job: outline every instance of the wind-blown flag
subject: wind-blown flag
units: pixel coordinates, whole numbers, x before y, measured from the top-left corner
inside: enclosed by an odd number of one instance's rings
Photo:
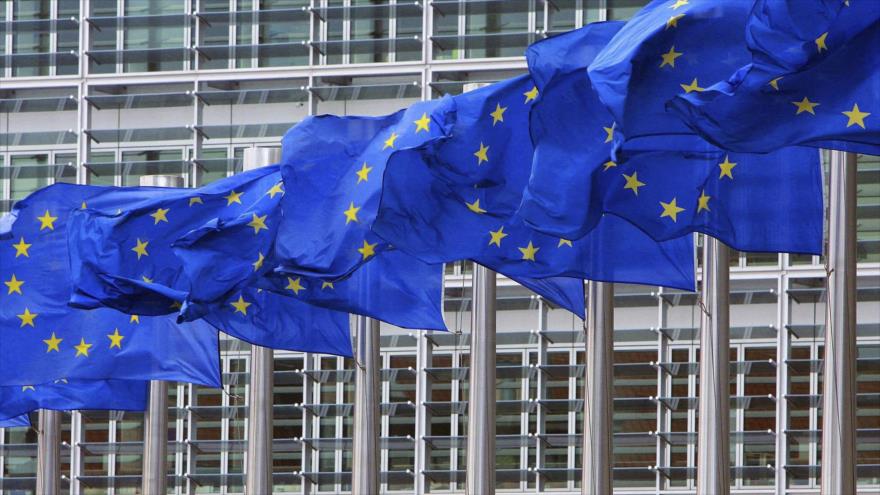
[[[818,151],[807,148],[785,148],[767,155],[726,153],[696,138],[689,143],[692,151],[668,151],[645,149],[633,151],[612,150],[615,134],[611,115],[604,110],[583,71],[597,51],[620,27],[620,23],[599,23],[534,44],[526,51],[530,70],[540,92],[532,110],[530,122],[535,149],[530,178],[519,213],[535,229],[574,240],[588,234],[604,213],[626,218],[655,240],[673,239],[691,232],[705,232],[740,250],[755,251],[817,253],[821,251],[823,217],[821,179]]]
[[[6,419],[0,419],[0,428],[5,428],[28,427],[31,425],[28,413],[13,417]]]
[[[151,318],[125,314],[110,309],[78,310],[67,305],[72,289],[67,237],[71,212],[81,207],[88,197],[100,191],[100,187],[57,184],[37,191],[18,203],[0,225],[0,275],[6,292],[0,303],[0,385],[40,384],[60,379],[112,379],[181,381],[220,387],[218,334],[216,329],[201,321],[178,326],[172,317]]]
[[[503,274],[515,277],[569,277],[608,281],[663,285],[694,290],[693,248],[691,236],[659,244],[625,221],[614,217],[603,218],[594,232],[578,241],[541,234],[525,225],[515,215],[530,173],[533,149],[529,135],[528,114],[538,92],[529,76],[522,76],[454,97],[455,121],[449,138],[439,139],[418,148],[396,152],[388,162],[381,205],[373,230],[395,246],[430,262],[471,259]]]
[[[142,411],[146,408],[149,382],[132,380],[92,380],[60,379],[45,384],[4,386],[0,387],[0,421],[9,420],[38,409],[61,410],[59,411],[84,409],[95,410],[121,410]]]
[[[710,85],[723,80],[751,59],[745,43],[745,25],[752,2],[741,0],[688,1],[684,0],[653,0],[626,23],[589,65],[588,76],[600,99],[611,112],[614,128],[628,140],[654,136],[664,136],[652,145],[670,150],[685,149],[694,132],[677,116],[666,111],[665,103],[677,94],[700,92]],[[697,150],[702,149],[700,140],[696,139]],[[683,135],[681,139],[669,139],[674,135]]]
[[[785,146],[797,144],[880,155],[880,31],[880,3],[875,1],[803,0],[793,2],[759,0],[747,22],[748,42],[753,58],[727,80],[708,87],[704,91],[678,95],[670,102],[671,109],[696,131],[718,146],[735,151],[765,152]]]
[[[252,205],[264,205],[268,208],[278,205],[284,193],[278,166],[268,166],[214,182],[200,189],[142,188],[113,189],[87,199],[87,209],[74,213],[70,239],[70,251],[78,290],[73,299],[75,305],[87,307],[109,306],[132,312],[176,313],[181,309],[188,322],[202,317],[209,323],[231,335],[254,344],[273,348],[351,356],[348,316],[270,294],[262,294],[248,284],[249,278],[262,264],[263,257],[271,250],[277,218],[262,214]],[[195,231],[201,232],[232,224],[241,236],[222,246],[223,250],[212,262],[209,276],[189,278],[183,260],[177,256],[175,243]]]

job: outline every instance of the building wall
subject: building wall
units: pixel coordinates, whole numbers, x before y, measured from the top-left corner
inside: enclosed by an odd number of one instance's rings
[[[309,114],[383,114],[444,93],[459,93],[466,82],[493,81],[524,72],[523,50],[529,42],[597,20],[629,18],[646,0],[117,0],[26,0],[0,3],[0,212],[35,188],[57,181],[133,186],[141,174],[178,173],[193,187],[241,170],[242,149],[255,144],[276,145],[285,130]],[[735,493],[818,493],[825,271],[820,257],[739,252],[732,258],[731,357],[731,458]],[[619,284],[615,289],[615,493],[694,493],[699,306],[693,293]],[[503,278],[499,283],[498,344],[498,487],[509,493],[578,492],[583,413],[584,353],[582,322]],[[400,493],[464,493],[470,266],[460,263],[447,266],[445,310],[450,333],[408,331],[382,326],[382,447],[383,490]],[[335,493],[350,490],[353,362],[336,357],[277,352],[275,367],[275,487],[279,493]],[[238,340],[223,340],[224,390],[180,384],[171,387],[169,469],[172,493],[242,493],[247,416],[249,346]],[[867,493],[880,490],[880,164],[876,157],[859,157],[858,393],[859,486]],[[73,494],[138,493],[141,466],[143,414],[76,411],[64,416],[64,487]],[[34,430],[0,429],[0,488],[6,493],[33,493],[36,463]]]

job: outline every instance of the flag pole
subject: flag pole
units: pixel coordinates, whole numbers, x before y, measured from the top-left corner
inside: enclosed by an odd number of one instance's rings
[[[495,308],[496,296],[496,273],[474,262],[473,268],[470,349],[470,363],[468,409],[466,493],[470,495],[491,495],[495,493],[496,466],[495,460],[496,422],[496,316]],[[468,83],[463,86],[463,92],[469,92],[488,85],[487,83]]]
[[[38,460],[36,486],[36,493],[47,495],[58,495],[60,491],[60,435],[61,413],[53,410],[41,409],[38,414]]]
[[[613,408],[613,327],[614,315],[612,283],[589,281],[587,285],[586,319],[585,326],[585,356],[584,415],[583,460],[581,494],[586,495],[605,495],[613,492],[613,426],[612,422]]]
[[[857,154],[831,150],[829,209],[830,218],[827,251],[827,293],[825,330],[824,383],[822,429],[821,494],[856,493],[855,405],[856,371],[856,222]]]
[[[245,471],[245,493],[251,495],[271,493],[273,487],[272,476],[273,406],[274,371],[274,351],[270,348],[251,345],[250,380],[248,399],[247,448]],[[248,171],[279,162],[281,157],[281,150],[277,147],[253,147],[244,149],[243,170]]]
[[[379,320],[355,314],[356,336],[355,387],[352,474],[352,495],[370,495],[379,493],[380,481],[380,448],[379,441],[380,419],[380,373],[381,363],[379,333]]]
[[[697,493],[730,494],[729,430],[729,395],[729,250],[727,246],[715,238],[706,235],[703,250],[700,338],[697,467]]]
[[[142,493],[166,493],[167,489],[166,467],[167,463],[168,407],[168,384],[164,381],[154,380],[150,382],[149,397],[149,405],[144,417],[144,451],[142,467]],[[183,177],[174,175],[150,175],[140,177],[139,186],[164,187],[183,187],[184,183]]]

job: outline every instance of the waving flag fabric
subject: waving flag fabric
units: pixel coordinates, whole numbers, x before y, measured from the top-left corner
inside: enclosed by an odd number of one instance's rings
[[[470,259],[508,276],[541,278],[556,276],[663,285],[693,290],[694,286],[693,249],[691,236],[659,244],[625,221],[614,217],[603,218],[596,230],[588,236],[574,241],[539,233],[523,224],[515,215],[530,173],[533,150],[529,136],[528,112],[538,92],[527,75],[455,96],[455,122],[450,138],[440,139],[416,149],[399,151],[392,156],[387,167],[382,202],[373,230],[397,247],[430,262]]]
[[[79,310],[67,306],[72,288],[67,238],[71,212],[82,207],[89,197],[100,191],[100,187],[57,184],[38,191],[17,203],[0,230],[0,274],[6,291],[0,302],[0,385],[13,385],[47,383],[59,379],[114,379],[182,381],[220,387],[218,330],[203,322],[177,325],[172,317],[148,317],[124,314],[111,309]]]
[[[282,173],[287,191],[283,200],[284,218],[279,228],[276,247],[279,263],[284,271],[333,280],[349,274],[358,266],[389,247],[370,230],[378,204],[386,161],[392,152],[431,141],[448,133],[451,98],[417,103],[406,109],[383,117],[341,116],[325,115],[307,118],[289,130],[282,140]]]
[[[149,382],[132,380],[90,380],[60,379],[45,384],[6,386],[0,387],[0,422],[14,419],[37,409],[64,410],[88,409],[93,410],[123,410],[142,411],[146,408]]]
[[[673,239],[691,232],[704,232],[739,250],[755,251],[817,253],[821,252],[823,212],[819,152],[809,148],[785,148],[766,155],[727,153],[697,139],[690,141],[691,151],[650,150],[644,140],[637,147],[629,143],[615,152],[613,148],[618,134],[583,73],[598,49],[620,29],[620,22],[593,25],[531,45],[527,53],[530,69],[540,92],[532,111],[530,123],[535,149],[531,175],[519,213],[530,225],[549,234],[576,239],[589,234],[603,213],[626,218],[655,240]]]
[[[697,92],[676,96],[669,106],[695,130],[717,145],[735,151],[766,152],[784,146],[798,144],[880,155],[880,50],[880,3],[874,1],[832,2],[828,0],[768,1],[760,0],[748,20],[749,46],[754,58],[729,79]]]
[[[0,419],[0,428],[5,428],[28,427],[31,425],[28,413],[13,417],[6,419]]]

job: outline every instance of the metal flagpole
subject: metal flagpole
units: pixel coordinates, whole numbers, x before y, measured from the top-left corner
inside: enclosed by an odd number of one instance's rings
[[[821,494],[828,495],[856,492],[855,404],[856,364],[856,181],[857,157],[855,153],[831,151],[829,208],[830,219],[827,252],[827,291],[825,333],[821,479]]]
[[[60,479],[60,435],[61,413],[57,411],[42,409],[39,411],[38,428],[38,459],[36,485],[36,493],[44,495],[56,495],[60,493],[59,487]]]
[[[274,354],[272,349],[251,345],[250,381],[248,397],[247,450],[245,472],[245,493],[249,495],[258,495],[271,493],[273,488],[272,477],[273,405],[274,371]],[[277,147],[252,147],[244,150],[243,171],[251,170],[279,162],[281,157],[281,150]]]
[[[700,335],[699,384],[697,463],[697,493],[724,495],[730,493],[729,428],[730,415],[729,410],[729,251],[728,247],[716,239],[706,236],[703,251],[703,270]]]
[[[144,416],[144,445],[142,487],[142,493],[167,493],[167,480],[166,476],[167,460],[168,412],[168,384],[164,381],[153,380],[150,384],[149,397],[149,406]],[[184,183],[183,177],[175,175],[150,175],[141,177],[139,182],[141,186],[164,187],[183,187]]]
[[[371,495],[379,493],[380,455],[379,437],[380,425],[380,373],[381,363],[379,333],[379,321],[368,317],[356,315],[356,350],[354,416],[352,474],[352,495]]]
[[[584,424],[582,483],[581,494],[586,495],[604,495],[612,493],[613,481],[612,470],[613,430],[612,426],[613,404],[613,284],[589,280],[587,290],[586,319],[585,326],[586,378],[584,387]]]
[[[468,410],[466,493],[470,495],[490,495],[495,493],[495,473],[496,407],[496,315],[495,311],[496,291],[496,273],[475,263],[472,279],[472,293],[470,351],[470,364]],[[489,85],[486,83],[468,83],[463,86],[464,93]]]

